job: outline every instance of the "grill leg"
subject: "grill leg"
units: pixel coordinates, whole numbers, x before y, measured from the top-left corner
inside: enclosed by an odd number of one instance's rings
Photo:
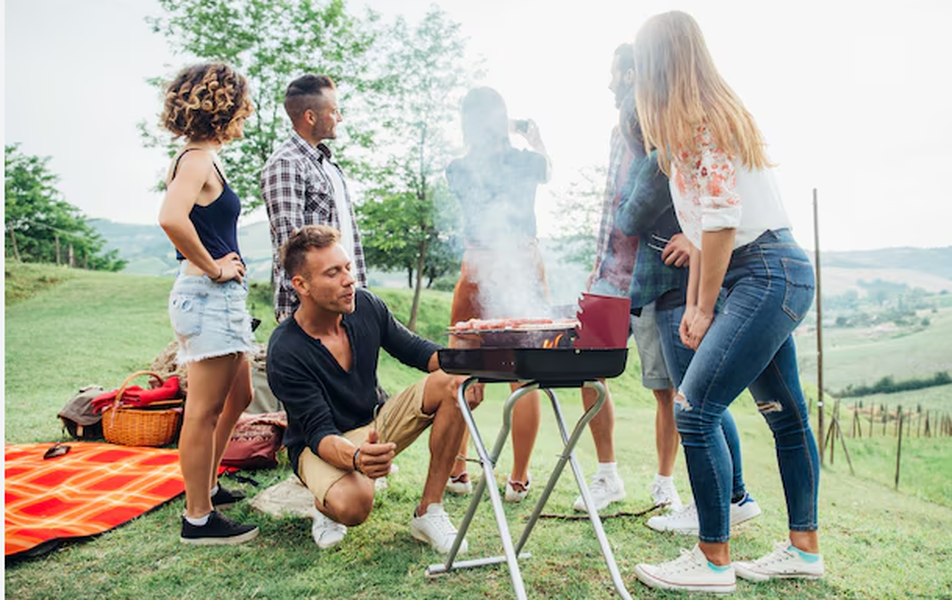
[[[465,397],[466,389],[479,380],[470,377],[459,388],[458,401],[464,420],[471,435],[484,471],[482,480],[478,483],[453,545],[445,563],[431,565],[425,570],[428,577],[448,572],[453,569],[476,567],[507,562],[517,600],[525,600],[527,597],[517,559],[531,556],[521,551],[526,543],[566,464],[570,464],[581,494],[585,502],[594,531],[617,592],[623,600],[631,600],[616,563],[610,546],[581,469],[574,455],[574,448],[589,422],[603,406],[606,400],[605,386],[599,381],[585,382],[584,386],[594,388],[598,394],[596,402],[582,415],[569,437],[557,397],[551,389],[543,388],[551,401],[564,446],[563,451],[517,543],[513,546],[499,491],[496,486],[493,469],[511,429],[512,410],[516,402],[527,393],[540,388],[535,382],[523,386],[511,394],[505,403],[503,421],[491,455],[487,452]],[[453,562],[456,556],[484,492],[488,483],[488,490],[504,550],[504,556]]]
[[[591,523],[616,590],[620,597],[626,600],[632,600],[622,578],[606,535],[598,512],[594,508],[594,504],[582,471],[574,455],[574,448],[582,431],[588,423],[602,407],[607,398],[604,384],[598,381],[587,381],[583,386],[594,388],[598,394],[597,401],[580,419],[571,437],[568,437],[561,409],[554,392],[546,388],[546,392],[550,397],[562,438],[565,443],[565,450],[557,466],[559,472],[567,459],[571,463],[572,470],[588,512]],[[521,548],[522,539],[516,548]]]
[[[473,567],[502,562],[503,557],[498,557],[465,561],[454,563],[455,558],[479,504],[484,491],[488,490],[513,585],[517,600],[523,600],[527,598],[524,584],[518,564],[518,557],[513,545],[500,494],[495,484],[494,467],[511,429],[511,418],[514,405],[524,395],[538,388],[538,384],[532,384],[521,387],[511,394],[505,403],[503,421],[491,455],[487,452],[468,404],[465,399],[465,393],[469,386],[477,382],[478,378],[469,378],[460,386],[457,399],[462,415],[473,440],[484,475],[474,491],[471,501],[445,563],[430,565],[425,572],[429,576],[445,573],[455,568]],[[528,553],[520,556],[527,557]]]

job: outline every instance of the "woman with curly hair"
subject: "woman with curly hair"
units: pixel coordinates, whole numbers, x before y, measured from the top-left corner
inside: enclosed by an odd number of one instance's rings
[[[237,243],[237,221],[241,211],[240,199],[227,183],[217,152],[227,142],[241,137],[244,121],[253,111],[245,78],[225,64],[213,63],[190,66],[179,73],[166,89],[162,123],[175,137],[187,140],[169,167],[166,193],[159,215],[159,223],[175,247],[181,265],[169,299],[170,320],[180,346],[178,360],[187,364],[188,395],[179,443],[180,463],[185,482],[186,506],[182,522],[180,542],[203,545],[237,544],[251,540],[258,535],[258,526],[236,523],[216,511],[241,499],[243,494],[223,488],[217,481],[218,466],[237,419],[251,401],[250,371],[246,356],[253,344],[250,316],[246,308],[247,286],[244,266]]]
[[[656,588],[729,593],[734,591],[737,576],[754,581],[782,578],[819,578],[825,571],[819,551],[817,505],[819,479],[819,458],[799,377],[793,333],[811,306],[815,288],[813,266],[793,237],[762,135],[753,118],[716,69],[698,25],[690,15],[675,11],[651,17],[638,32],[635,43],[634,93],[646,149],[658,148],[659,167],[669,176],[674,207],[682,231],[692,243],[686,305],[680,328],[682,342],[695,351],[676,395],[676,418],[698,514],[700,540],[693,550],[670,562],[636,565],[637,578]],[[775,544],[774,550],[758,560],[731,562],[729,539],[733,467],[721,424],[728,406],[747,388],[773,434],[788,513],[788,538]],[[714,311],[723,289],[723,301]]]

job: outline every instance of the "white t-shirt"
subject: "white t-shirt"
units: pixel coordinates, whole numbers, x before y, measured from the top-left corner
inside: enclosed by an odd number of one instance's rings
[[[338,171],[334,166],[330,166],[326,172],[334,190],[335,203],[338,213],[338,219],[340,226],[340,245],[349,252],[351,260],[356,256],[356,243],[354,231],[354,226],[351,216],[351,209],[344,186],[343,181]]]

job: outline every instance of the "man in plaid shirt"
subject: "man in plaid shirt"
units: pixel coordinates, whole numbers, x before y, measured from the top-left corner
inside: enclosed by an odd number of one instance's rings
[[[342,119],[336,97],[336,86],[329,76],[308,74],[292,81],[285,94],[284,106],[293,126],[291,137],[278,147],[265,164],[260,180],[262,196],[269,216],[273,256],[274,307],[276,320],[280,323],[294,312],[299,302],[288,277],[281,266],[280,249],[290,235],[305,225],[316,224],[331,226],[340,232],[342,245],[350,255],[357,285],[366,288],[366,268],[352,201],[341,169],[332,159],[332,153],[323,141],[336,138],[336,126]]]

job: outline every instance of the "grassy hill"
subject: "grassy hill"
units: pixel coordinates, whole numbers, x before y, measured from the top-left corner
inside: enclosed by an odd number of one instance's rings
[[[854,328],[828,327],[823,329],[824,355],[824,383],[826,389],[841,390],[850,385],[871,385],[887,375],[899,380],[931,376],[940,371],[952,371],[952,307],[938,307],[933,311],[920,311],[919,318],[928,318],[929,326],[897,327],[889,323]],[[812,382],[816,382],[816,329],[799,333],[797,339],[801,373]]]
[[[860,282],[880,279],[934,292],[945,289],[952,292],[952,246],[943,248],[893,248],[867,251],[822,253],[825,295],[833,296],[852,290],[865,294]],[[106,249],[118,249],[122,258],[129,260],[126,273],[146,275],[169,275],[174,273],[175,264],[173,248],[157,225],[125,224],[102,219],[90,221],[108,242]],[[569,302],[584,285],[589,269],[563,260],[560,249],[549,240],[542,240],[542,249],[553,294],[559,304]],[[269,227],[266,219],[242,224],[239,229],[239,243],[248,264],[250,280],[265,282],[269,280],[271,253]],[[402,287],[406,285],[406,274],[371,271],[371,285],[379,287]]]
[[[400,472],[391,478],[389,490],[379,495],[369,523],[351,529],[342,545],[328,551],[317,549],[310,537],[310,522],[301,518],[270,518],[242,504],[228,511],[238,518],[259,523],[263,532],[252,544],[231,548],[190,548],[177,541],[182,498],[94,540],[66,545],[43,558],[7,563],[4,576],[6,597],[21,599],[184,598],[503,599],[513,595],[505,566],[455,572],[435,580],[424,579],[423,568],[440,560],[436,553],[411,539],[406,528],[426,471],[426,445],[424,439],[399,457]],[[165,311],[170,279],[7,263],[5,278],[6,310],[5,442],[55,441],[63,436],[55,415],[76,388],[92,382],[114,387],[130,372],[148,364],[172,338]],[[851,444],[858,473],[851,477],[841,456],[824,469],[820,495],[821,544],[828,575],[818,582],[739,583],[736,598],[765,600],[784,596],[808,599],[952,598],[952,488],[952,438],[904,440],[903,461],[910,466],[897,493],[888,477],[895,462],[893,438],[874,438],[867,449]],[[585,521],[542,520],[525,548],[534,555],[520,564],[531,598],[616,598],[589,526]],[[760,556],[785,535],[785,516],[771,434],[749,399],[743,396],[731,407],[741,432],[746,480],[765,514],[734,531],[732,550],[737,560]],[[634,512],[649,505],[647,487],[655,471],[653,427],[654,401],[639,383],[636,353],[630,352],[627,372],[610,382],[616,402],[616,444],[620,471],[630,494],[621,509]],[[629,591],[637,598],[686,598],[683,594],[648,591],[635,580],[633,569],[638,562],[670,559],[694,540],[655,533],[644,526],[645,517],[606,518],[605,527]],[[489,507],[482,503],[469,534],[470,558],[499,554],[499,542]],[[543,422],[531,467],[541,482],[559,455],[558,435],[549,409],[543,409]],[[448,318],[447,295],[427,293],[421,315],[424,332],[438,338]],[[494,436],[500,420],[505,386],[494,385],[475,415],[486,437]],[[418,374],[388,359],[380,365],[383,386],[395,391],[415,380]],[[546,512],[567,513],[577,493],[568,475],[556,487]],[[243,486],[251,495],[290,474],[283,454],[280,468],[253,475],[261,487]],[[594,444],[586,433],[576,451],[584,471],[591,472],[595,463]],[[581,412],[577,391],[557,390],[568,419]],[[515,534],[532,509],[531,503],[505,507]],[[379,290],[400,316],[407,314],[407,292]],[[469,500],[447,497],[446,509],[457,522]],[[676,465],[676,482],[684,498],[690,495],[682,459]],[[511,450],[504,449],[497,472],[510,468]],[[266,302],[258,301],[255,311],[270,311]],[[262,342],[269,329],[257,332]]]

